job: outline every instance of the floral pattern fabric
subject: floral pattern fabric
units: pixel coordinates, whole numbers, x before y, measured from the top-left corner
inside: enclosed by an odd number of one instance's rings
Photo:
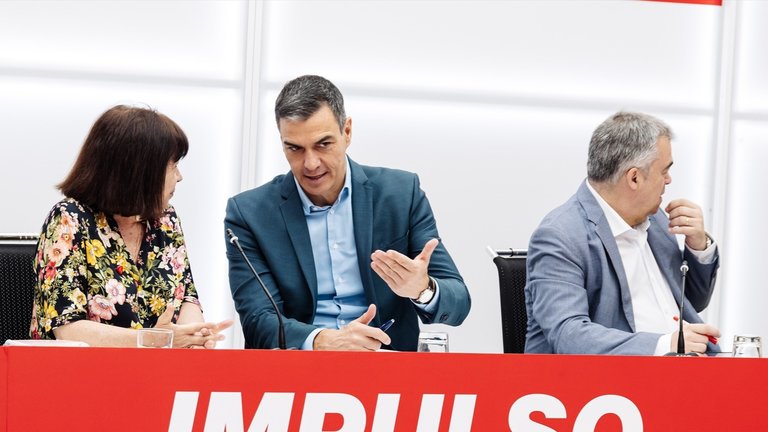
[[[114,218],[102,212],[95,211],[73,199],[64,199],[54,206],[43,225],[34,266],[37,276],[32,323],[30,333],[33,338],[54,339],[53,328],[84,319],[127,328],[142,328],[154,326],[159,316],[171,305],[175,306],[174,323],[183,301],[199,304],[191,272],[185,243],[179,220],[172,206],[159,219],[145,222],[145,232],[136,261],[131,258]]]

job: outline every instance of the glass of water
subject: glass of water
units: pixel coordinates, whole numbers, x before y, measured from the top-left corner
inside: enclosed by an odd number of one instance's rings
[[[173,331],[169,329],[148,328],[146,329],[139,329],[137,333],[137,346],[140,348],[171,348],[173,345]]]
[[[760,336],[752,335],[734,335],[733,350],[733,357],[749,357],[758,358],[762,357],[762,345]]]
[[[448,334],[444,332],[420,332],[418,341],[417,352],[449,352],[448,345]]]

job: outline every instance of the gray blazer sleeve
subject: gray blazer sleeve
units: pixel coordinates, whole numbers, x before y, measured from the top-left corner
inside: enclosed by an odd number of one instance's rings
[[[530,241],[527,265],[528,277],[526,288],[526,300],[529,317],[529,333],[525,352],[593,354],[653,354],[660,334],[635,333],[595,322],[590,318],[590,312],[601,315],[601,319],[608,321],[622,321],[623,317],[618,281],[610,281],[616,275],[591,253],[587,242],[576,238],[552,225],[537,228]],[[606,296],[604,292],[601,301],[614,304],[590,304],[587,285],[591,280],[602,285],[593,289],[614,291]],[[604,272],[601,278],[586,272]]]

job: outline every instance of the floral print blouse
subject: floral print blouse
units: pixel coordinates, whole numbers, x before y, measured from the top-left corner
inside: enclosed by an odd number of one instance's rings
[[[113,217],[84,205],[73,199],[67,198],[55,204],[43,226],[34,267],[37,274],[37,284],[34,299],[34,308],[30,332],[32,338],[54,339],[53,329],[72,322],[85,319],[126,328],[152,327],[170,303],[177,308],[173,321],[177,319],[182,302],[188,301],[199,305],[180,222],[172,206],[158,220],[146,221],[145,233],[136,262],[131,257]]]

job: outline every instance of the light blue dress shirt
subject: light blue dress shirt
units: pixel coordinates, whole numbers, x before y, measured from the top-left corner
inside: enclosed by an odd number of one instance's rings
[[[367,310],[368,305],[361,278],[355,241],[352,208],[352,187],[349,160],[347,160],[345,181],[337,200],[330,206],[317,206],[312,203],[295,178],[296,185],[301,201],[311,241],[317,279],[317,308],[313,323],[319,328],[310,333],[301,348],[305,350],[312,350],[314,338],[324,328],[338,329],[361,316]],[[438,290],[429,305],[415,305],[429,312],[436,307]]]

